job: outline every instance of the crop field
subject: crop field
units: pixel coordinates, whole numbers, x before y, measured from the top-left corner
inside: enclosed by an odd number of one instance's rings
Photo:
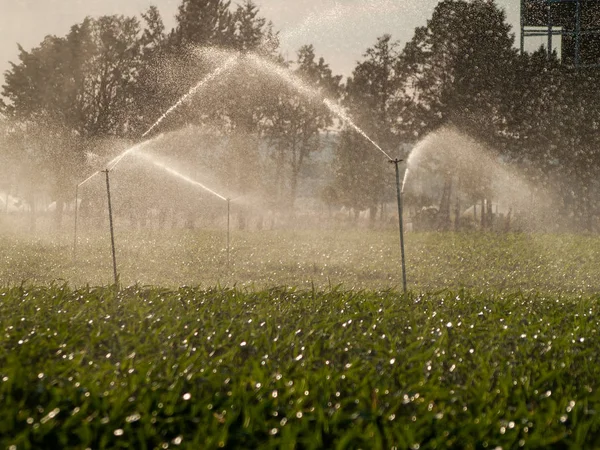
[[[145,285],[175,288],[182,285],[211,287],[216,286],[264,289],[276,286],[292,286],[301,289],[330,289],[335,286],[346,290],[402,288],[398,231],[392,230],[286,230],[233,232],[231,238],[230,264],[227,266],[226,237],[224,230],[150,230],[116,233],[116,258],[122,285]],[[596,235],[508,233],[408,233],[405,239],[408,287],[415,292],[429,292],[441,289],[465,289],[475,292],[536,292],[560,294],[596,293],[600,291],[600,237]],[[45,285],[62,279],[72,286],[105,285],[113,283],[110,238],[107,231],[93,233],[81,233],[74,260],[72,233],[42,235],[34,240],[15,233],[0,233],[0,282],[12,285],[28,284]]]
[[[598,380],[600,376],[598,298],[567,298],[530,295],[488,296],[460,292],[402,296],[395,292],[299,291],[283,288],[252,292],[229,289],[126,289],[117,293],[111,288],[73,290],[57,285],[44,288],[3,288],[0,293],[1,336],[0,341],[0,445],[4,448],[345,448],[596,448],[600,431]]]
[[[228,267],[222,233],[216,231],[182,232],[175,238],[155,232],[116,235],[122,289],[111,286],[110,250],[106,236],[83,237],[74,261],[70,237],[28,239],[7,233],[1,239],[0,340],[0,448],[399,448],[423,449],[462,448],[594,448],[600,446],[600,324],[597,270],[600,251],[600,241],[596,236],[470,233],[408,234],[407,243],[409,293],[401,294],[397,235],[391,231],[235,232]]]

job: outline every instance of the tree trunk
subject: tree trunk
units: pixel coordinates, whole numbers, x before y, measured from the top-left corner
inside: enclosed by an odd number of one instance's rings
[[[35,200],[35,195],[32,194],[30,198],[30,220],[29,229],[31,233],[35,233],[37,229],[37,214]]]
[[[56,207],[54,217],[54,226],[56,230],[60,230],[62,225],[63,212],[65,204],[65,203],[64,199],[63,199],[58,198],[55,202]]]
[[[186,228],[191,230],[194,229],[195,215],[193,212],[188,212],[186,216],[185,227]]]
[[[481,199],[481,229],[484,230],[485,230],[486,226],[486,216],[485,199]]]
[[[377,206],[374,205],[369,208],[369,226],[370,228],[374,228],[375,223],[377,215],[377,210],[378,210]]]
[[[455,213],[455,218],[454,225],[455,231],[459,231],[461,227],[460,207],[460,202],[457,196],[456,200]]]
[[[292,178],[290,181],[290,202],[288,206],[288,208],[291,213],[294,209],[294,206],[296,198],[297,192],[298,179],[298,175],[294,169],[292,173]]]
[[[162,229],[166,228],[167,215],[168,213],[166,208],[160,208],[159,211],[158,222],[158,226],[161,230]]]
[[[244,209],[241,207],[239,207],[238,210],[237,218],[238,222],[238,229],[241,230],[245,230],[246,228],[246,215]]]

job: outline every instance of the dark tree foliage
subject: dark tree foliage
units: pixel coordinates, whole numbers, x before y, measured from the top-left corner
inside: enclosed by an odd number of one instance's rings
[[[43,187],[50,197],[58,202],[56,223],[60,223],[62,204],[71,191],[83,163],[86,143],[109,137],[128,136],[130,129],[135,83],[139,66],[139,25],[137,19],[118,16],[105,16],[97,19],[86,19],[81,23],[73,26],[65,37],[47,36],[38,47],[28,51],[19,46],[19,63],[12,63],[6,74],[2,94],[7,99],[5,111],[8,120],[12,122],[13,144],[24,152],[18,166],[28,175],[21,178]],[[34,199],[31,194],[29,200],[33,212]]]
[[[289,68],[306,89],[302,90],[294,86],[281,86],[269,112],[265,129],[265,133],[272,151],[271,156],[274,164],[276,183],[274,193],[280,201],[292,207],[297,196],[299,178],[301,173],[306,167],[311,155],[322,150],[324,143],[323,131],[334,124],[334,116],[324,103],[322,98],[335,99],[339,96],[341,77],[333,75],[332,71],[322,58],[317,59],[313,45],[307,45],[300,48],[295,63],[287,65]]]
[[[138,38],[139,26],[137,19],[120,16],[104,16],[97,19],[86,19],[80,24],[74,25],[65,38],[49,36],[37,47],[28,52],[20,46],[19,63],[11,63],[11,68],[6,73],[2,94],[8,99],[7,113],[12,118],[19,120],[29,120],[52,127],[61,127],[74,132],[86,139],[114,135],[127,135],[127,124],[134,93],[133,88],[139,66],[140,47]]]
[[[379,37],[375,45],[367,50],[362,61],[358,63],[346,85],[344,103],[353,119],[367,134],[372,139],[389,154],[397,155],[400,145],[398,134],[398,117],[395,110],[400,83],[398,68],[398,43],[392,42],[390,34]],[[370,216],[373,221],[380,204],[386,200],[386,187],[391,181],[388,175],[393,175],[385,155],[363,136],[348,128],[343,131],[337,150],[337,169],[336,182],[339,192],[339,197],[345,206],[357,210],[370,209]],[[351,169],[350,165],[355,165],[357,169]]]
[[[232,46],[234,39],[234,23],[233,16],[230,10],[230,2],[219,0],[183,0],[179,7],[177,17],[176,15],[177,25],[171,36],[177,47],[194,46],[207,46],[228,47]]]
[[[556,206],[562,216],[575,218],[579,229],[591,229],[593,220],[600,212],[600,206],[596,199],[600,193],[600,187],[597,182],[600,159],[598,130],[600,126],[600,96],[596,87],[600,81],[600,74],[593,70],[575,70],[560,63],[555,57],[548,60],[546,49],[542,49],[530,55],[523,55],[514,74],[515,83],[511,92],[512,98],[508,106],[510,110],[507,138],[506,153],[515,163],[530,171],[536,182],[560,192],[563,204]]]
[[[495,3],[486,0],[462,1],[444,0],[438,4],[426,26],[417,28],[413,38],[404,48],[400,65],[404,83],[403,94],[409,98],[409,121],[404,122],[406,134],[420,136],[446,123],[454,123],[461,127],[466,127],[475,132],[493,133],[495,126],[504,121],[503,92],[507,91],[508,74],[513,69],[516,56],[514,37],[510,32],[510,26],[506,23],[504,11],[499,9]]]
[[[110,139],[139,139],[173,103],[232,58],[240,58],[166,119],[155,132],[174,131],[188,126],[210,130],[215,142],[225,150],[218,156],[219,169],[231,192],[246,195],[262,190],[261,174],[272,173],[277,181],[269,188],[292,205],[298,195],[299,177],[310,169],[309,160],[322,148],[324,131],[338,124],[342,130],[337,137],[334,180],[321,197],[358,211],[370,209],[372,219],[393,193],[393,171],[383,155],[364,137],[338,119],[323,105],[321,97],[307,95],[271,70],[287,70],[313,90],[341,104],[346,114],[390,155],[403,157],[403,149],[440,127],[452,126],[498,150],[502,159],[517,166],[540,186],[551,186],[560,192],[562,215],[578,218],[581,229],[593,229],[593,219],[600,214],[598,172],[600,140],[600,71],[574,70],[543,49],[519,56],[504,11],[492,0],[440,0],[427,24],[416,29],[413,37],[402,50],[389,34],[380,37],[357,64],[344,86],[322,58],[318,59],[312,45],[302,46],[294,63],[278,55],[278,34],[251,0],[236,4],[222,0],[181,0],[174,29],[166,31],[158,8],[150,7],[141,17],[106,16],[87,19],[72,26],[65,36],[48,36],[33,49],[19,48],[19,56],[6,73],[0,106],[5,123],[2,140],[10,143],[11,162],[16,148],[24,171],[47,182],[45,189],[61,202],[80,171],[87,151],[100,141]]]
[[[140,67],[137,81],[135,87],[133,114],[130,118],[131,122],[132,132],[139,135],[145,132],[149,127],[162,113],[166,104],[173,100],[174,94],[168,85],[164,85],[165,73],[165,63],[167,52],[167,37],[164,24],[159,11],[156,7],[152,6],[141,15],[145,25],[140,40]]]

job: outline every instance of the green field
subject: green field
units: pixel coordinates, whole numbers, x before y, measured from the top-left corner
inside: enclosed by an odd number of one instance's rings
[[[166,287],[191,286],[249,287],[263,289],[275,286],[292,286],[302,289],[329,289],[335,285],[347,290],[402,288],[398,232],[394,230],[376,231],[358,230],[261,231],[232,232],[230,266],[227,267],[226,236],[223,230],[148,230],[116,234],[117,262],[122,284],[126,286],[136,284]],[[429,292],[441,289],[466,289],[473,292],[535,292],[559,294],[595,293],[600,291],[600,237],[596,235],[503,233],[407,233],[406,238],[407,277],[409,289],[415,292]],[[4,284],[18,285],[24,282],[37,285],[63,280],[73,286],[104,285],[113,283],[109,232],[80,233],[77,258],[73,260],[73,242],[71,234],[41,236],[34,239],[7,232],[0,236],[0,279]]]
[[[599,445],[599,381],[598,298],[565,299],[530,295],[495,296],[473,295],[464,292],[401,296],[395,292],[301,291],[274,289],[254,293],[223,289],[126,289],[117,294],[109,288],[73,290],[58,286],[47,288],[14,288],[1,290],[0,445],[4,448],[154,448],[178,447],[191,448],[472,448],[589,448]]]
[[[232,242],[231,265],[227,267],[223,232],[180,232],[175,236],[157,232],[117,234],[122,289],[89,286],[111,284],[110,250],[106,236],[83,237],[74,262],[70,237],[29,239],[6,233],[2,239],[0,311],[0,448],[419,448],[592,448],[600,446],[600,354],[597,271],[600,240],[596,236],[460,233],[407,235],[409,294],[401,295],[397,235],[391,231],[340,231],[235,232]]]

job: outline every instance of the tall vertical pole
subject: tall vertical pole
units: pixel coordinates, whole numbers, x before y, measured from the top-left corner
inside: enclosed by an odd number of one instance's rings
[[[112,213],[111,196],[110,192],[109,171],[108,169],[102,171],[105,173],[106,179],[108,206],[109,220],[111,239],[112,256],[113,266],[113,270],[115,287],[118,287],[118,277],[116,261],[116,257],[114,236],[113,217]]]
[[[551,5],[552,4],[548,3],[547,8],[547,25],[548,51],[548,60],[550,60],[552,56],[552,28],[553,30],[552,23],[552,16]]]
[[[73,254],[73,259],[76,259],[77,242],[78,224],[78,191],[79,185],[76,185],[75,193],[74,220],[74,233]]]
[[[580,49],[581,27],[581,4],[580,0],[576,0],[576,18],[575,41],[575,59],[574,64],[577,69],[580,65]]]
[[[403,160],[397,159],[389,161],[395,165],[396,182],[399,225],[400,242],[401,252],[402,276],[403,286],[403,290],[405,294],[407,292],[406,271],[405,262],[404,239],[403,216],[403,211],[402,194],[400,180],[399,163]]]
[[[525,8],[524,1],[526,0],[521,0],[520,9],[520,53],[522,56],[524,52],[525,36],[525,21],[524,16],[525,12]]]
[[[227,267],[231,266],[230,265],[230,205],[231,199],[228,198],[227,201]]]

